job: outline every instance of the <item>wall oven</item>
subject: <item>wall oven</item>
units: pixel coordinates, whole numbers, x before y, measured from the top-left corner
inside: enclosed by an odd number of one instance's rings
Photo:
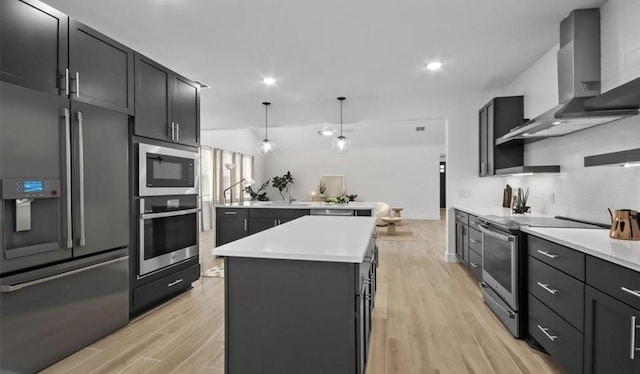
[[[148,197],[139,199],[140,206],[138,256],[139,260],[138,279],[153,272],[194,257],[198,256],[199,228],[197,195],[184,195],[186,196]]]
[[[507,328],[514,337],[521,337],[522,333],[521,328],[522,319],[520,315],[521,310],[519,297],[521,284],[519,277],[521,276],[521,268],[519,240],[519,230],[512,231],[498,228],[483,220],[479,227],[482,232],[483,239],[482,274],[482,285],[483,298],[485,302]]]
[[[139,143],[139,196],[179,195],[198,194],[197,187],[198,154],[197,151],[191,151],[141,143]]]

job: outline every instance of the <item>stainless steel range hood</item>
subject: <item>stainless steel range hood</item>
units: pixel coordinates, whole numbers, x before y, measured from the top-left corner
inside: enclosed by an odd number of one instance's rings
[[[557,53],[558,71],[558,90],[560,104],[552,108],[520,126],[515,128],[497,140],[495,144],[501,144],[515,140],[538,140],[543,138],[561,136],[591,127],[638,114],[638,109],[616,106],[609,108],[603,105],[590,107],[584,103],[600,94],[600,19],[599,8],[575,10],[560,23],[560,49]],[[586,110],[590,108],[596,110]]]

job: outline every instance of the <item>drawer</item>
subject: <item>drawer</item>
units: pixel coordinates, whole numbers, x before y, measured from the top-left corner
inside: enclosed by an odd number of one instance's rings
[[[466,225],[468,225],[468,214],[462,211],[456,209],[455,211],[454,209],[455,216],[455,220]]]
[[[584,335],[574,328],[533,296],[529,293],[529,312],[528,327],[530,335],[536,339],[545,350],[570,374],[579,374],[583,373],[583,351]]]
[[[602,291],[610,296],[628,304],[636,309],[640,309],[640,273],[630,269],[591,256],[587,256],[587,284]]]
[[[482,255],[482,232],[476,229],[475,229],[471,226],[469,226],[469,245],[470,249],[474,250],[477,254]]]
[[[528,270],[529,271],[528,280],[529,293],[533,294],[534,296],[580,331],[583,332],[584,324],[584,283],[575,279],[560,271],[532,257],[529,257]]]
[[[200,264],[196,264],[185,269],[176,272],[150,283],[133,290],[133,306],[132,308],[134,313],[144,310],[172,296],[182,292],[191,287],[191,283],[200,277]]]
[[[529,255],[578,279],[584,282],[585,276],[585,254],[566,247],[531,235],[527,235],[527,246]]]
[[[469,258],[469,269],[472,275],[479,281],[482,279],[482,257],[478,254],[472,250],[470,250],[468,260]]]
[[[216,208],[216,218],[223,218],[227,217],[232,218],[247,218],[248,216],[248,210],[250,209],[244,208]]]
[[[478,226],[479,227],[481,223],[478,217],[473,215],[468,215],[468,220],[469,226],[479,230]]]

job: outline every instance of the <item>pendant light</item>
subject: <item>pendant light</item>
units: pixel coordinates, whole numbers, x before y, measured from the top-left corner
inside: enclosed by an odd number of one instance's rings
[[[267,132],[268,127],[267,122],[267,114],[268,106],[272,103],[268,102],[261,103],[265,106],[265,138],[259,142],[257,149],[258,155],[265,156],[275,152],[276,148],[276,144],[272,141],[268,139]]]
[[[342,113],[343,101],[347,98],[343,97],[339,97],[336,99],[340,101],[340,135],[332,141],[331,149],[335,152],[341,154],[349,152],[351,148],[351,141],[343,136],[342,128],[343,122],[342,124],[343,118]]]

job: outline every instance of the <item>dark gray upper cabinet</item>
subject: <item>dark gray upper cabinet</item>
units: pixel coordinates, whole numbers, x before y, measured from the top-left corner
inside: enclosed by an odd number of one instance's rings
[[[494,176],[497,169],[509,168],[523,165],[524,157],[524,147],[523,142],[515,142],[498,146],[495,145],[496,139],[506,134],[513,128],[522,124],[524,115],[523,96],[512,96],[508,97],[496,97],[479,110],[479,176]]]
[[[199,144],[200,120],[200,87],[195,83],[173,72],[159,64],[139,54],[136,54],[135,65],[135,74],[136,78],[135,89],[135,134],[141,136],[167,141],[196,146]]]
[[[133,51],[119,43],[76,21],[40,2],[28,0],[3,0],[0,5],[1,29],[1,60],[2,80],[51,94],[68,97],[75,101],[79,101],[133,115]]]
[[[69,23],[69,54],[70,58],[69,65],[70,98],[79,101],[133,115],[134,111],[133,82],[133,54],[132,50],[79,22],[71,19]]]
[[[66,72],[68,65],[68,16],[40,2],[28,0],[1,0],[0,5],[0,60],[1,80],[55,95],[66,95]]]

